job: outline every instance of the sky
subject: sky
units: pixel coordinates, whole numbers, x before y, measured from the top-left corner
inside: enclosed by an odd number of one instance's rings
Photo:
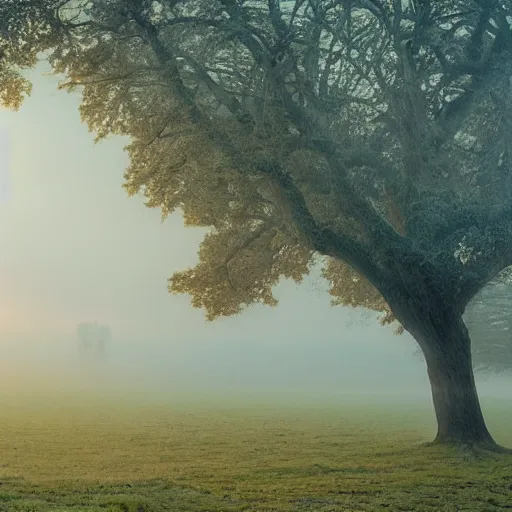
[[[235,317],[206,322],[202,311],[191,308],[189,297],[168,294],[166,280],[174,272],[194,265],[204,229],[185,228],[178,212],[162,223],[159,210],[146,208],[141,197],[129,198],[121,185],[128,158],[122,149],[130,140],[116,136],[97,144],[79,116],[80,95],[56,90],[59,78],[48,74],[48,65],[44,62],[27,74],[35,88],[18,113],[0,109],[0,253],[0,365],[4,375],[19,376],[22,368],[46,370],[69,367],[76,362],[76,325],[84,320],[109,324],[113,334],[108,356],[110,368],[164,385],[227,389],[349,391],[357,388],[377,392],[387,389],[429,393],[424,362],[414,354],[415,344],[409,335],[393,336],[392,328],[380,326],[376,320],[365,321],[359,311],[330,306],[325,283],[315,274],[302,285],[286,282],[279,285],[276,292],[281,304],[276,308],[254,307]]]

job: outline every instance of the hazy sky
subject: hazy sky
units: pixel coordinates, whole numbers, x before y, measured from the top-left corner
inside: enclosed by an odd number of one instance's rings
[[[48,68],[44,62],[29,75],[35,88],[19,112],[0,111],[0,147],[8,147],[7,192],[4,165],[0,162],[1,185],[0,206],[0,348],[3,361],[27,358],[41,361],[59,346],[75,350],[77,322],[92,320],[109,323],[113,332],[111,358],[135,361],[165,373],[169,367],[182,375],[212,375],[226,383],[251,383],[257,386],[290,385],[337,387],[367,383],[377,389],[390,380],[395,387],[427,386],[423,362],[412,355],[414,343],[408,336],[394,337],[390,328],[382,328],[376,323],[365,326],[357,325],[358,312],[341,308],[332,308],[318,278],[311,279],[301,286],[286,282],[278,287],[279,308],[253,307],[241,316],[206,323],[202,311],[191,309],[188,296],[170,296],[166,289],[166,279],[175,271],[195,264],[202,230],[183,227],[181,218],[177,213],[162,224],[159,211],[146,208],[141,198],[128,198],[122,186],[122,174],[129,160],[123,151],[128,139],[112,138],[97,145],[78,115],[79,95],[56,90],[58,78],[40,74]]]

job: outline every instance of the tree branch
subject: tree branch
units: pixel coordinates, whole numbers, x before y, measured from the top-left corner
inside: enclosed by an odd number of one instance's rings
[[[290,176],[280,169],[277,163],[267,161],[256,164],[258,169],[276,182],[291,214],[293,219],[310,246],[320,254],[344,260],[348,263],[357,271],[366,276],[377,289],[381,288],[385,278],[385,272],[377,264],[371,250],[355,240],[335,232],[328,228],[319,226],[308,208],[303,194],[295,184]]]

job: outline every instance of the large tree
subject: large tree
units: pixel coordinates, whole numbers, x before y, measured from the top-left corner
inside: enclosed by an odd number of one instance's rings
[[[337,302],[387,311],[385,321],[395,320],[415,338],[426,359],[438,425],[436,443],[463,444],[499,450],[485,424],[474,383],[469,336],[462,317],[468,303],[497,274],[512,263],[511,141],[512,0],[297,0],[293,1],[195,0],[61,0],[54,25],[61,35],[49,59],[56,71],[68,75],[63,87],[83,89],[81,116],[100,139],[114,133],[131,136],[125,186],[130,194],[144,193],[148,206],[161,208],[164,216],[180,208],[188,225],[211,227],[199,250],[199,265],[174,275],[168,284],[172,292],[191,294],[193,306],[204,308],[209,319],[238,313],[253,303],[277,304],[271,289],[282,276],[300,281],[314,262],[321,261]]]

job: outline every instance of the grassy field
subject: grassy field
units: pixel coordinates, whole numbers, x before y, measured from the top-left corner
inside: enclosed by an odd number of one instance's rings
[[[435,434],[430,403],[400,402],[381,399],[358,401],[353,399],[309,400],[293,396],[219,399],[181,399],[145,394],[102,397],[83,392],[79,394],[0,395],[0,511],[48,512],[270,511],[457,511],[486,512],[512,509],[512,458],[496,456],[470,462],[454,452],[418,446]],[[499,442],[512,447],[512,406],[487,400],[483,403],[489,426]]]

